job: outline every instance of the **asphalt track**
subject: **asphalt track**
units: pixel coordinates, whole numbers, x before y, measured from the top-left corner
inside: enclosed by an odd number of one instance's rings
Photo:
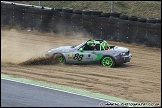
[[[78,95],[65,92],[41,87],[27,84],[22,83],[18,82],[11,81],[9,80],[1,79],[1,107],[101,107],[100,103],[101,104],[105,104],[110,102],[102,100],[101,100],[83,96]]]

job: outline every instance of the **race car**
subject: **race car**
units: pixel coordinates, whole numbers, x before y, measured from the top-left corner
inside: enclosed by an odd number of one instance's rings
[[[122,64],[128,62],[130,62],[131,58],[132,57],[129,49],[124,47],[118,46],[110,46],[106,40],[101,40],[103,39],[98,40],[92,39],[94,40],[88,40],[78,45],[72,46],[62,46],[55,48],[53,48],[47,51],[45,55],[47,57],[51,57],[51,58],[55,57],[57,61],[57,62],[61,63],[65,63],[82,64],[87,64],[91,63],[100,64],[106,67],[113,67],[116,65]]]

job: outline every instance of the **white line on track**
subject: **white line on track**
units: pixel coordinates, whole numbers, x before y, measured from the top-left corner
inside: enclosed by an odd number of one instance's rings
[[[48,89],[55,90],[63,92],[72,94],[86,97],[99,100],[112,102],[113,103],[118,103],[120,102],[116,102],[102,99],[98,98],[96,98],[84,95],[71,92],[57,89],[43,86],[38,85],[24,82],[13,80],[9,79],[1,78],[2,80],[6,80],[19,83],[30,85],[34,86]]]

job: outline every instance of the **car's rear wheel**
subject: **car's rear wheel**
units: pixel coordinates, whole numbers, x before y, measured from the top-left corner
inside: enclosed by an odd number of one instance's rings
[[[54,62],[61,63],[65,63],[65,57],[61,54],[55,54],[53,57]]]
[[[57,61],[60,63],[64,63],[65,61],[64,57],[61,56],[57,58]]]
[[[114,67],[115,63],[114,59],[113,58],[109,56],[106,56],[102,58],[101,63],[103,66],[108,67]]]

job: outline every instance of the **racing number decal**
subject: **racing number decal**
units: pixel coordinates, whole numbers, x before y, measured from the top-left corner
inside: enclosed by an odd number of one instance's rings
[[[83,57],[82,53],[81,55],[79,55],[78,61],[81,61]]]
[[[76,53],[73,58],[75,60],[77,60],[79,55],[80,54]]]
[[[81,61],[84,55],[82,54],[79,55],[79,53],[76,53],[73,58],[75,60]]]

